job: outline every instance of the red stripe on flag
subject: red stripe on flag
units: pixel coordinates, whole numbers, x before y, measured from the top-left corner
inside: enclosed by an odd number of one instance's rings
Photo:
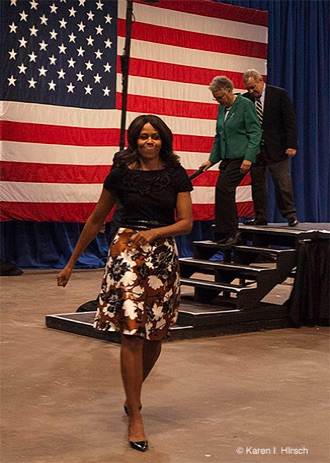
[[[213,170],[211,171],[209,170],[202,173],[198,176],[193,179],[192,183],[194,187],[199,186],[208,187],[214,187],[216,183],[217,179],[219,175],[219,171],[218,170],[214,171]],[[187,172],[188,176],[192,175],[195,171],[195,170],[188,169]],[[207,156],[205,156],[205,160],[207,160]]]
[[[232,80],[235,88],[240,89],[244,89],[242,79],[243,73],[219,69],[215,70],[211,69],[202,68],[194,66],[188,66],[171,63],[166,63],[148,60],[141,60],[132,57],[130,60],[130,65],[129,70],[131,76],[143,77],[147,78],[170,81],[177,82],[184,82],[192,84],[205,85],[212,81],[215,75],[225,75]],[[118,57],[118,69],[121,69],[120,57]],[[264,79],[266,80],[266,75],[263,75]]]
[[[194,118],[211,120],[215,120],[218,110],[218,106],[214,104],[211,104],[177,100],[173,99],[151,97],[136,95],[129,95],[127,103],[127,111],[138,112],[142,113],[147,109],[148,113],[153,114],[190,118]],[[120,99],[121,101],[121,94]]]
[[[248,172],[243,179],[240,184],[242,186],[247,186],[251,184],[251,179],[250,172]]]
[[[50,144],[58,144],[80,146],[114,146],[118,143],[119,135],[119,129],[81,129],[74,127],[58,126],[28,123],[19,123],[8,121],[3,121],[0,125],[6,131],[2,139],[9,141]],[[213,141],[213,137],[206,137],[175,134],[174,139],[175,149],[178,151],[184,151],[203,152],[211,150]],[[78,134],[82,134],[82,139],[78,138]]]
[[[193,215],[194,217],[198,217],[198,220],[210,220],[213,216],[214,218],[214,204],[193,204]]]
[[[103,165],[91,165],[87,166],[83,165],[36,163],[12,162],[6,161],[1,161],[1,175],[2,181],[21,182],[46,183],[83,184],[103,184],[105,178],[108,174],[110,170],[110,161],[109,166]]]
[[[94,128],[76,127],[61,126],[46,124],[39,124],[23,122],[4,121],[0,121],[0,129],[2,132],[2,140],[11,141],[37,143],[82,146],[117,146],[119,138],[119,129]]]
[[[237,203],[238,215],[240,217],[250,217],[254,216],[254,206],[252,201],[245,201],[247,202],[243,202]]]
[[[95,203],[58,203],[16,202],[2,202],[0,209],[0,221],[21,220],[43,222],[49,222],[53,221],[60,222],[72,222],[72,217],[75,217],[74,222],[85,222],[87,217],[90,215],[95,207]],[[111,214],[108,215],[107,221],[111,220]]]
[[[195,177],[192,181],[193,186],[214,187],[216,184],[219,174],[219,170],[207,170],[209,171],[202,172],[199,176]],[[251,182],[251,179],[249,171],[242,180],[239,185],[242,186],[249,186]],[[196,170],[187,169],[187,173],[190,177],[195,171]]]
[[[208,137],[189,135],[185,135],[175,134],[174,136],[173,143],[175,151],[188,151],[206,153],[207,157],[212,148],[214,137]]]

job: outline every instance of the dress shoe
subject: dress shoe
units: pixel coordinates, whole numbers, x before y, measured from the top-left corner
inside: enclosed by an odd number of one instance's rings
[[[241,234],[239,232],[235,232],[237,233],[233,236],[231,236],[225,241],[224,246],[227,248],[235,246],[241,244],[242,242]]]
[[[299,223],[298,218],[295,216],[288,218],[288,226],[290,227],[294,227],[298,225]]]
[[[252,220],[247,220],[243,222],[244,225],[253,226],[263,226],[268,225],[268,222],[266,221],[254,219]]]
[[[145,452],[148,448],[148,441],[144,440],[145,441],[133,442],[135,441],[130,441],[130,445],[132,449],[137,450],[143,452]]]
[[[220,239],[215,242],[220,245],[221,245],[225,244],[228,239],[228,237],[222,239]]]

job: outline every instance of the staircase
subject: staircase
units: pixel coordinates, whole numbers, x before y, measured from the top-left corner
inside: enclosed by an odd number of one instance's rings
[[[201,334],[203,330],[213,330],[215,334],[224,330],[228,332],[251,331],[251,324],[258,327],[253,329],[269,328],[275,321],[275,327],[282,327],[289,324],[286,308],[281,304],[274,304],[266,303],[262,300],[279,284],[283,283],[288,277],[294,277],[294,271],[297,261],[297,252],[296,247],[298,235],[293,231],[273,229],[255,229],[240,227],[244,244],[228,249],[212,241],[194,241],[193,246],[193,258],[180,258],[181,276],[181,287],[193,287],[193,296],[183,296],[179,312],[178,328],[189,325],[192,330]],[[223,251],[223,261],[209,260],[219,251]]]
[[[208,241],[194,242],[194,253],[196,257],[180,259],[181,273],[181,285],[193,286],[195,290],[195,297],[197,301],[207,303],[211,301],[220,294],[222,295],[221,301],[225,305],[231,305],[240,310],[252,309],[258,306],[263,298],[278,284],[282,283],[291,273],[296,264],[296,251],[292,249],[273,249],[249,246],[235,246],[232,251],[224,250],[224,261],[220,262],[209,261],[210,257],[221,249],[221,245]],[[261,255],[271,257],[274,262],[272,267],[253,264]],[[212,281],[194,278],[195,272],[214,276]],[[248,260],[252,262],[247,265]]]

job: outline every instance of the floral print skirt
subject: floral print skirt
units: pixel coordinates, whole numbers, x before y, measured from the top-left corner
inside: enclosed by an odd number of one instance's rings
[[[153,243],[133,248],[130,244],[130,238],[136,232],[132,229],[120,228],[109,249],[109,255],[103,278],[94,325],[99,330],[118,331],[126,335],[135,335],[150,340],[161,340],[166,338],[170,325],[174,324],[177,320],[180,295],[179,268],[178,254],[174,238],[165,238],[157,239]]]

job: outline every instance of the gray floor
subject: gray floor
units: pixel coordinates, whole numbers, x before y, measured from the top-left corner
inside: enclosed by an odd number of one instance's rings
[[[93,298],[98,292],[102,270],[75,272],[68,287],[64,289],[56,286],[56,271],[26,271],[20,276],[1,277],[1,459],[1,463],[204,463],[251,463],[296,462],[325,463],[329,461],[329,330],[325,327],[288,329],[164,343],[161,359],[144,387],[143,398],[144,421],[150,447],[145,454],[130,450],[127,441],[127,421],[121,408],[124,400],[119,369],[119,345],[51,329],[45,327],[45,315],[74,312],[80,304]]]

